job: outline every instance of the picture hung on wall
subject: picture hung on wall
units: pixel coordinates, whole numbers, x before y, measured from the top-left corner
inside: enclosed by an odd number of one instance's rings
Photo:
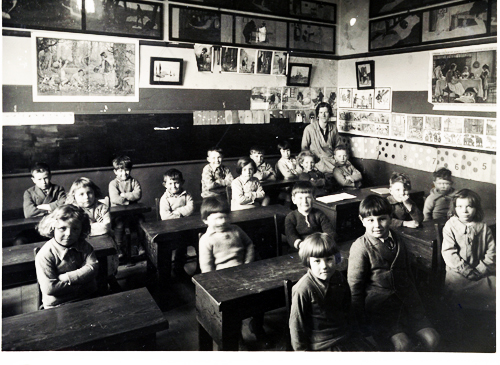
[[[235,36],[235,43],[241,45],[256,45],[262,48],[286,48],[287,26],[286,22],[271,19],[245,16],[235,16],[234,22]]]
[[[339,88],[339,99],[338,104],[339,108],[351,108],[352,106],[352,89],[350,88]]]
[[[353,90],[353,108],[358,109],[373,109],[374,95],[374,91],[372,90]]]
[[[374,109],[383,110],[391,110],[392,96],[391,92],[391,88],[383,87],[379,88],[375,88],[375,92],[374,95],[375,95],[374,102]]]
[[[289,22],[288,30],[288,45],[290,49],[295,50],[307,51],[313,53],[328,53],[335,54],[335,28],[332,26],[327,26],[295,22]]]
[[[288,11],[288,0],[254,0],[250,1],[234,0],[232,7],[235,9],[245,11],[278,15],[287,15]]]
[[[221,47],[221,68],[222,72],[232,72],[236,73],[238,70],[238,48],[232,47]]]
[[[235,0],[183,0],[178,2],[189,3],[217,7],[224,7],[229,9],[233,8],[233,4]]]
[[[325,90],[325,96],[322,101],[327,102],[332,107],[333,115],[332,117],[336,118],[337,112],[337,88],[326,87]]]
[[[407,115],[407,134],[406,136],[408,140],[412,140],[421,141],[423,140],[423,126],[424,116],[420,115]]]
[[[151,57],[150,72],[150,85],[182,85],[183,75],[183,59],[175,58],[171,58]]]
[[[282,101],[282,105],[283,109],[300,110],[309,109],[313,110],[319,102],[323,100],[324,96],[324,87],[284,87],[283,90]]]
[[[182,7],[175,5],[169,5],[169,39],[197,43],[226,44],[233,42],[233,16],[229,14],[223,13],[216,11],[199,8]]]
[[[386,14],[400,12],[417,8],[423,6],[426,0],[370,0],[369,7],[369,17],[375,17]]]
[[[255,73],[256,61],[256,52],[258,52],[254,49],[250,49],[240,48],[239,50],[238,73],[249,74],[253,74]]]
[[[370,33],[369,38],[369,51],[405,47],[420,44],[421,40],[421,27],[422,23],[421,18],[421,13],[411,13],[380,19],[369,21],[369,29]]]
[[[281,96],[282,90],[281,88],[263,87],[254,87],[251,92],[250,107],[253,110],[281,110]]]
[[[493,35],[497,35],[497,1],[495,0],[490,0],[489,23],[489,33]]]
[[[194,50],[197,66],[199,72],[212,72],[213,69],[214,57],[213,47],[211,45],[203,44],[194,44]]]
[[[475,46],[473,47],[466,47],[445,51],[436,51],[431,53],[430,68],[431,73],[429,80],[428,101],[438,107],[466,110],[489,110],[494,111],[496,107],[496,72],[497,58],[496,46]]]
[[[393,114],[390,126],[390,134],[391,138],[404,140],[406,137],[406,115],[404,114]]]
[[[488,4],[488,0],[481,0],[470,2],[450,5],[438,7],[423,11],[422,42],[433,42],[445,40],[455,40],[475,37],[487,34]]]
[[[157,39],[163,39],[163,3],[140,1],[122,1],[94,0],[85,0],[85,31],[89,33],[123,36],[136,38]]]
[[[280,76],[284,76],[286,75],[287,67],[287,52],[278,51],[274,51],[273,53],[272,68],[271,74],[273,75]]]
[[[272,51],[268,51],[258,50],[257,53],[257,64],[256,73],[259,74],[266,75],[270,75],[271,73],[271,65],[273,52]]]
[[[287,75],[287,86],[309,86],[311,78],[312,66],[311,64],[297,63],[289,63],[289,69]]]
[[[334,4],[319,1],[301,0],[288,0],[289,4],[289,15],[292,17],[298,17],[302,19],[319,21],[323,21],[335,24],[336,20],[336,5]]]
[[[374,89],[375,85],[375,76],[374,61],[364,61],[360,62],[356,62],[356,70],[357,86],[358,90],[369,89]]]
[[[61,31],[83,31],[82,18],[82,10],[75,3],[71,6],[66,3],[59,0],[48,0],[44,1],[42,6],[39,0],[26,0],[22,1],[2,1],[2,26],[7,27]]]
[[[139,47],[138,40],[127,40],[123,38],[103,37],[96,37],[80,34],[74,34],[62,37],[59,33],[32,33],[33,69],[33,98],[33,102],[72,102],[139,101],[138,77],[139,73]]]

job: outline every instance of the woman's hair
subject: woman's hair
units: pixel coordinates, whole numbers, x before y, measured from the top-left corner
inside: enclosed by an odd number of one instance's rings
[[[469,189],[462,189],[453,196],[448,215],[451,216],[456,216],[456,203],[457,199],[468,199],[471,206],[476,209],[475,214],[472,218],[472,221],[477,222],[481,222],[484,217],[484,212],[481,205],[481,199],[478,194]]]
[[[236,171],[238,175],[241,175],[242,171],[243,168],[249,164],[251,164],[255,172],[257,171],[257,167],[255,163],[251,158],[247,157],[243,157],[238,160],[236,168]]]
[[[200,211],[202,220],[206,220],[211,214],[220,213],[230,214],[230,208],[228,202],[224,199],[215,196],[213,197],[209,197],[204,199],[201,205]]]
[[[306,151],[302,151],[297,157],[297,162],[301,168],[305,157],[312,157],[315,163],[319,162],[319,158],[313,153],[311,151],[305,150]]]
[[[315,110],[316,116],[317,117],[318,117],[320,108],[326,107],[328,110],[329,114],[329,118],[333,116],[333,111],[331,105],[325,102],[322,102],[317,105]]]
[[[324,258],[332,256],[335,256],[335,260],[337,264],[340,263],[341,259],[340,251],[336,244],[334,239],[329,234],[325,233],[313,233],[305,238],[303,242],[300,245],[299,256],[303,265],[310,268],[309,258],[313,257],[318,258]]]
[[[99,187],[91,180],[85,177],[81,177],[74,181],[67,196],[65,204],[76,204],[76,202],[74,196],[76,190],[80,188],[88,187],[92,189],[94,192],[95,198],[96,200],[104,197]]]
[[[360,202],[359,213],[360,218],[366,218],[371,216],[392,215],[392,207],[386,198],[373,194],[368,196]]]
[[[81,231],[80,235],[79,240],[85,239],[90,233],[91,227],[89,218],[82,208],[76,206],[71,204],[66,204],[68,205],[63,205],[57,208],[42,219],[38,225],[37,228],[40,235],[50,238],[54,237],[54,228],[57,221],[58,220],[75,222],[74,221],[80,222],[81,226]]]

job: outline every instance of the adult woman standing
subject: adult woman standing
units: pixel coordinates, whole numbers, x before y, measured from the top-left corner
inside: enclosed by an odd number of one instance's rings
[[[314,153],[320,160],[316,165],[317,169],[324,173],[332,173],[335,164],[334,155],[334,150],[337,145],[341,144],[340,136],[339,136],[336,125],[328,122],[333,113],[331,107],[328,103],[322,102],[317,105],[316,110],[316,115],[317,121],[312,123],[305,128],[303,134],[301,146],[301,150],[308,150]]]

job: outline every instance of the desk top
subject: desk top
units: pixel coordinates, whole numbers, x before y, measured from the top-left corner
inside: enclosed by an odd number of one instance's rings
[[[2,319],[2,351],[11,351],[87,350],[102,348],[137,337],[157,332],[168,328],[168,322],[145,287],[138,289],[68,304],[59,307],[22,314]]]
[[[283,280],[288,279],[293,281],[297,281],[307,272],[307,268],[303,267],[297,253],[293,253],[229,268],[196,275],[192,279],[193,283],[199,287],[217,302],[221,311],[232,302],[245,297],[261,293],[270,290],[283,287]]]
[[[35,228],[40,221],[42,220],[43,216],[38,217],[26,218],[21,218],[9,220],[2,220],[2,228],[5,229],[9,229],[13,228],[21,230],[33,228]]]
[[[298,179],[294,178],[295,179],[290,179],[270,180],[260,181],[260,183],[264,190],[268,189],[285,187],[287,186],[291,186],[296,183],[295,182],[299,181]],[[225,194],[226,192],[226,187],[224,186],[218,186],[220,187],[216,187],[209,189],[212,192],[219,194]]]
[[[195,215],[176,219],[152,222],[145,222],[141,223],[141,226],[150,240],[163,240],[167,235],[188,231],[201,230],[206,228],[206,226],[199,215]],[[231,222],[237,224],[238,223],[248,221],[268,218],[277,215],[286,216],[291,210],[281,205],[270,205],[268,206],[230,212]]]
[[[111,206],[110,209],[110,214],[114,216],[129,214],[136,213],[144,213],[149,212],[151,211],[151,207],[144,205],[146,204],[138,203],[133,203],[135,204],[125,205],[119,205]]]
[[[20,270],[25,270],[20,266],[25,265],[32,265],[34,270],[34,247],[42,247],[45,243],[45,241],[36,243],[22,245],[18,246],[6,247],[2,249],[2,271],[4,275],[8,273]],[[93,247],[98,257],[116,254],[116,248],[112,238],[106,234],[101,236],[88,237],[87,240]]]

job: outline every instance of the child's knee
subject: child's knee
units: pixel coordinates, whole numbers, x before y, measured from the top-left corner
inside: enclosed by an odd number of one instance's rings
[[[411,341],[407,334],[403,332],[395,334],[391,337],[391,341],[394,347],[395,351],[410,351],[411,349]]]
[[[430,350],[432,350],[436,348],[439,343],[440,339],[440,335],[438,333],[434,328],[430,327],[419,330],[417,333],[417,335],[424,345]]]

